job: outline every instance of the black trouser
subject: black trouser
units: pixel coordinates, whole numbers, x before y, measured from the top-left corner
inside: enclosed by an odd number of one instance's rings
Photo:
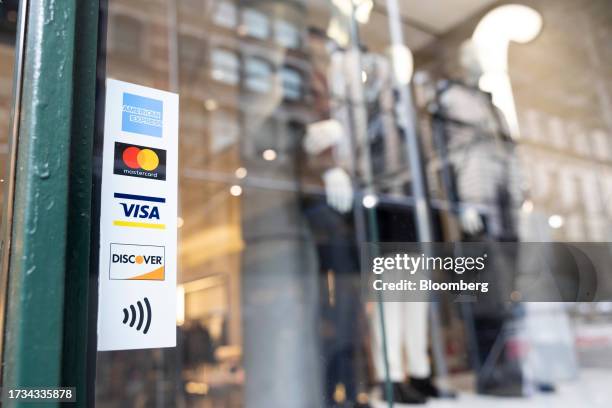
[[[358,352],[362,343],[360,324],[363,319],[363,310],[360,302],[358,253],[352,226],[352,214],[341,214],[330,207],[322,200],[310,200],[304,206],[304,212],[315,240],[319,263],[319,267],[322,277],[320,281],[324,283],[321,298],[321,327],[324,364],[326,398],[329,405],[334,405],[334,393],[338,384],[342,384],[345,389],[346,400],[356,401],[357,393],[357,381],[360,371],[356,363]]]

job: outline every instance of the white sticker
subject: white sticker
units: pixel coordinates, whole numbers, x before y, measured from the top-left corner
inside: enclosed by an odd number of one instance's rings
[[[107,78],[106,91],[100,221],[98,333],[98,351],[169,347],[176,347],[177,201],[178,158],[178,95],[171,93]]]

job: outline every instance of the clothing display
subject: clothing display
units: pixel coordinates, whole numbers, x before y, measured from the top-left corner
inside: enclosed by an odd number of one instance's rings
[[[493,105],[489,94],[460,82],[444,80],[438,83],[433,112],[434,139],[441,164],[440,171],[446,193],[456,216],[471,210],[481,218],[480,226],[473,230],[464,225],[463,240],[479,242],[517,242],[517,214],[522,202],[521,181],[514,143],[509,137],[503,118]],[[507,303],[505,298],[515,285],[514,273],[520,254],[512,257],[500,253],[494,245],[490,245],[488,251],[496,254],[493,258],[499,265],[488,270],[485,279],[496,283],[499,293],[488,293],[487,297],[470,306],[465,306],[464,311],[471,311],[464,318],[473,320],[472,340],[476,343],[472,348],[476,354],[478,375],[477,388],[479,392],[500,395],[523,395],[523,379],[519,361],[505,353],[506,343],[516,338],[515,324],[521,313],[521,308]]]
[[[358,62],[352,52],[338,48],[332,43],[335,48],[327,60],[321,61],[314,73],[315,103],[321,110],[317,112],[319,120],[308,125],[300,149],[300,179],[304,187],[301,192],[301,207],[316,249],[320,284],[321,354],[323,358],[324,397],[328,406],[336,406],[339,402],[338,388],[342,389],[341,399],[348,404],[356,404],[358,393],[365,390],[363,383],[365,362],[360,354],[365,337],[362,327],[364,313],[359,297],[360,271],[358,261],[357,238],[355,233],[353,184],[357,175],[370,170],[363,155],[354,156],[353,146],[360,143],[359,135],[351,140],[351,116],[360,115],[364,108],[351,103],[351,73]],[[307,186],[324,185],[324,196],[307,193]],[[324,42],[321,37],[312,39],[314,48]]]
[[[422,386],[422,392],[418,391],[410,382],[414,392],[426,397],[439,396],[440,392],[431,384],[432,366],[429,353],[430,339],[430,305],[426,302],[382,302],[383,322],[377,309],[379,305],[373,303],[374,309],[371,320],[372,336],[372,352],[375,364],[376,378],[381,382],[386,375],[381,327],[384,323],[385,330],[387,359],[390,380],[399,383],[405,382],[409,378]],[[417,242],[417,234],[413,209],[391,204],[380,204],[377,209],[377,220],[380,242]],[[439,214],[434,212],[433,221],[435,233],[439,236]]]
[[[398,402],[406,402],[417,403],[425,401],[425,397],[438,396],[437,390],[432,384],[430,388],[423,387],[423,391],[429,391],[421,393],[405,382],[409,376],[417,380],[418,384],[430,383],[431,365],[428,353],[429,341],[429,304],[421,302],[409,302],[403,303],[385,302],[381,304],[375,304],[374,308],[382,307],[382,319],[377,309],[371,317],[372,339],[372,351],[377,381],[383,382],[386,376],[385,359],[387,360],[389,380],[396,384],[393,398]],[[378,190],[386,193],[401,202],[410,192],[408,186],[410,175],[405,154],[405,140],[397,122],[394,89],[389,63],[385,58],[378,56],[369,56],[365,65],[368,79],[365,84],[365,93],[369,109],[368,128],[372,162],[373,178]],[[418,242],[414,211],[401,205],[387,205],[380,203],[376,211],[376,228],[378,232],[377,240],[381,242]],[[383,324],[385,329],[386,343],[383,348],[382,330]]]
[[[428,304],[423,302],[385,302],[383,306],[386,341],[386,347],[388,355],[389,378],[394,382],[402,382],[406,380],[408,374],[413,377],[423,379],[428,378],[431,374],[430,362],[428,355]],[[373,343],[375,347],[374,359],[376,368],[377,379],[382,383],[385,379],[385,371],[384,354],[380,352],[382,348],[382,334],[380,330],[374,330]],[[372,325],[379,328],[381,324],[378,312],[375,312]],[[401,356],[406,354],[407,365]]]
[[[438,82],[434,116],[434,136],[437,149],[445,166],[440,170],[448,172],[450,185],[446,186],[450,201],[477,208],[478,212],[487,218],[487,235],[495,240],[510,241],[516,240],[516,214],[523,200],[521,188],[521,176],[518,158],[514,151],[515,145],[509,136],[502,116],[491,103],[491,95],[457,81],[445,81]]]
[[[321,342],[324,361],[325,394],[332,405],[335,390],[339,383],[343,385],[347,401],[356,401],[359,378],[363,368],[359,363],[358,353],[363,349],[364,330],[362,326],[364,320],[362,306],[359,299],[360,289],[360,281],[357,246],[354,240],[354,231],[352,227],[352,214],[340,214],[322,201],[313,200],[305,203],[304,213],[309,223],[316,245],[321,286],[320,317],[322,321]]]

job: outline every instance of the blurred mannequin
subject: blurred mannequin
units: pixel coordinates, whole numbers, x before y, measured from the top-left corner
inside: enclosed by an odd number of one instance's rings
[[[463,82],[443,80],[437,84],[436,101],[432,109],[434,116],[434,135],[438,151],[443,163],[442,174],[448,198],[459,220],[463,241],[486,242],[514,242],[518,241],[516,217],[522,201],[519,168],[514,144],[509,134],[503,114],[493,105],[491,95],[479,89],[478,84],[483,73],[472,42],[466,41],[460,49],[460,64],[464,72]],[[520,310],[504,301],[514,286],[514,259],[496,255],[495,262],[502,262],[492,268],[494,275],[485,278],[490,281],[495,281],[496,294],[492,289],[487,296],[473,305],[475,338],[479,374],[477,385],[479,392],[500,395],[522,395],[523,381],[518,360],[505,361],[503,354],[492,353],[497,343],[502,344],[502,351],[509,335],[506,329]],[[495,251],[495,245],[491,245],[488,251]]]
[[[351,178],[346,168],[347,164],[350,163],[350,156],[345,154],[347,151],[346,146],[348,137],[345,132],[344,127],[340,121],[336,119],[328,119],[310,124],[303,144],[304,151],[309,155],[316,160],[327,154],[329,162],[328,167],[323,169],[321,176],[324,186],[327,205],[342,214],[345,214],[351,211],[353,206],[353,190]]]
[[[302,180],[307,187],[323,186],[324,195],[306,193],[306,188],[302,195],[302,208],[316,245],[321,283],[325,283],[320,305],[322,354],[324,359],[324,374],[326,407],[368,407],[367,400],[359,396],[366,396],[366,387],[361,381],[366,368],[359,365],[364,336],[362,328],[365,318],[359,298],[359,285],[360,281],[357,246],[353,219],[354,181],[355,168],[352,153],[351,128],[352,108],[347,94],[350,87],[349,72],[355,55],[340,48],[324,34],[312,29],[309,41],[313,63],[312,89],[314,96],[314,104],[319,120],[308,125],[302,143]]]
[[[383,316],[386,338],[387,359],[389,366],[389,379],[392,384],[392,395],[384,397],[398,403],[423,404],[427,397],[437,397],[441,394],[432,382],[430,362],[428,352],[429,341],[428,324],[428,302],[386,302],[383,306]],[[393,79],[389,59],[375,54],[366,54],[363,60],[363,68],[366,74],[364,87],[369,116],[368,125],[373,175],[377,189],[400,200],[407,195],[406,187],[407,178],[401,176],[407,160],[403,153],[405,142],[397,124]],[[414,209],[410,206],[379,203],[376,208],[379,236],[377,237],[380,242],[418,242],[414,220]],[[383,324],[377,311],[373,310],[371,323],[372,335],[372,352],[374,359],[376,380],[385,390],[386,375],[384,363],[384,352],[381,328]]]
[[[492,104],[491,95],[480,90],[478,85],[482,72],[471,41],[463,43],[460,53],[460,63],[464,73],[463,82],[449,81],[441,81],[438,85],[437,113],[444,119],[444,142],[454,174],[456,200],[462,203],[459,214],[462,229],[467,235],[475,236],[485,231],[485,220],[481,214],[484,207],[488,213],[486,229],[487,234],[501,240],[516,241],[516,224],[514,210],[520,208],[522,200],[518,162],[503,114]]]
[[[338,50],[331,55],[328,74],[330,95],[329,117],[309,125],[303,146],[309,161],[319,167],[325,189],[325,205],[306,205],[306,212],[314,232],[325,231],[325,236],[317,238],[317,243],[329,238],[331,242],[320,248],[319,253],[324,265],[331,265],[333,271],[344,271],[349,264],[358,274],[358,265],[351,257],[358,259],[355,249],[344,247],[342,243],[352,240],[342,234],[353,206],[353,182],[349,174],[362,174],[368,171],[387,192],[401,197],[405,194],[403,187],[405,180],[398,179],[397,173],[401,168],[401,140],[394,115],[394,99],[391,74],[386,58],[373,54],[363,54],[361,60],[364,74],[356,79],[364,84],[363,94],[366,99],[351,111],[347,102],[347,90],[352,85],[347,82],[355,62],[352,55],[342,50]],[[439,391],[432,384],[428,348],[427,303],[394,303],[385,308],[385,324],[387,328],[387,346],[393,395],[384,397],[399,403],[425,403],[426,397],[439,396]],[[358,156],[355,163],[351,154],[350,118],[357,116],[365,119],[368,112],[365,126],[368,130],[367,134],[356,137],[357,143],[361,142],[358,152],[378,146],[378,150],[367,156]],[[374,320],[373,354],[376,367],[376,380],[381,384],[385,383],[384,357],[380,332],[381,323],[376,313]],[[358,296],[357,292],[349,293],[345,291],[355,283],[345,280],[346,274],[335,273],[335,292],[348,295],[344,302],[339,297],[336,302],[349,304],[349,296]],[[413,214],[390,210],[381,215],[380,222],[386,225],[398,224],[396,220],[382,218],[398,216],[403,220],[414,218]],[[350,308],[345,308],[347,315],[337,315],[340,320],[355,321],[354,312],[362,310],[356,301]],[[406,230],[388,234],[396,241],[407,241]],[[342,267],[335,262],[325,262],[326,255],[333,260],[342,260]],[[402,357],[407,354],[408,366],[404,366]],[[322,228],[321,219],[326,219],[326,229]],[[371,166],[363,166],[363,160],[368,160]],[[413,235],[416,230],[412,225],[409,233]],[[345,323],[336,326],[346,327]]]

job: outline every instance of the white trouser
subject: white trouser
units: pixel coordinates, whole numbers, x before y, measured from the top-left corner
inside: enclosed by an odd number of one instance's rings
[[[416,378],[426,378],[430,376],[430,364],[427,351],[428,343],[428,302],[384,302],[382,304],[384,315],[384,323],[386,339],[387,357],[389,364],[389,374],[391,382],[403,382],[407,374]],[[379,307],[379,303],[374,303],[372,323],[373,339],[372,346],[377,379],[380,383],[385,380],[385,368]],[[407,368],[404,364],[404,351],[407,359]]]

